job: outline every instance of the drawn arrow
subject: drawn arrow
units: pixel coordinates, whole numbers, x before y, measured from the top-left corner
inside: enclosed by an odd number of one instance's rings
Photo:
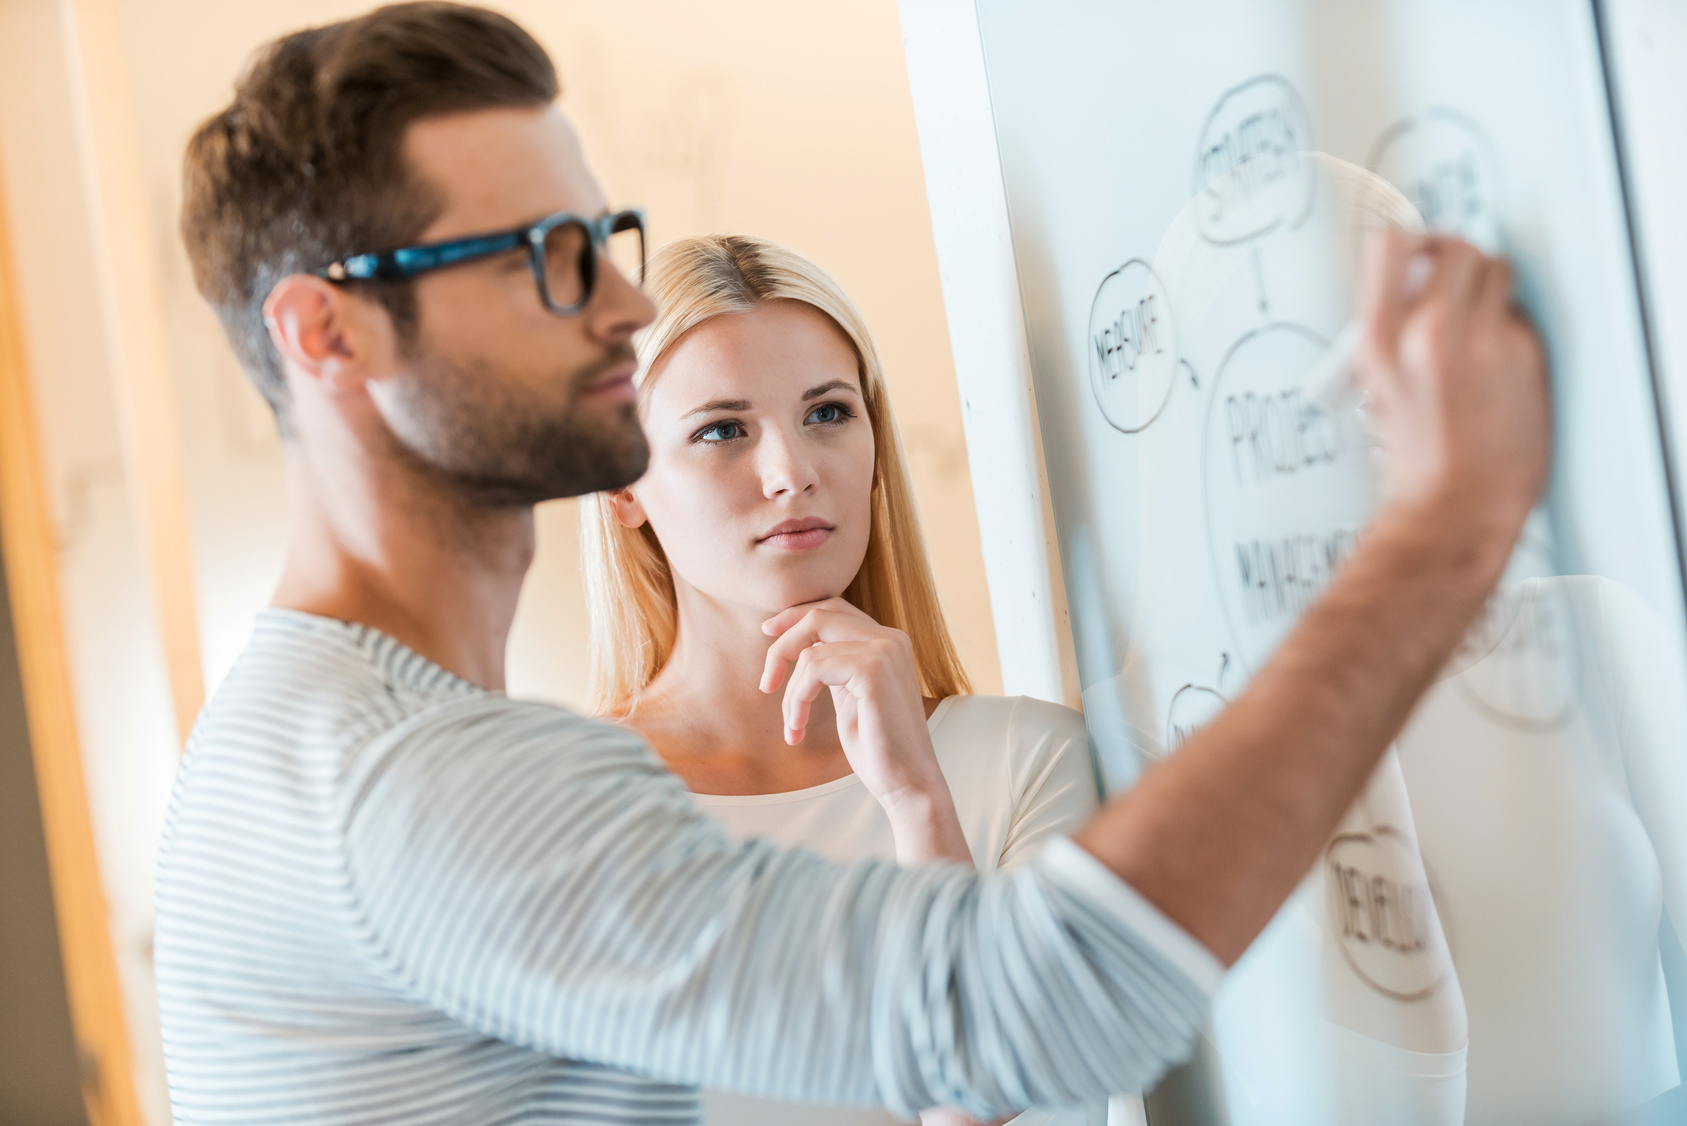
[[[1258,245],[1254,244],[1251,253],[1256,284],[1258,291],[1259,307],[1262,314],[1269,315],[1269,306],[1265,286],[1263,268]]]

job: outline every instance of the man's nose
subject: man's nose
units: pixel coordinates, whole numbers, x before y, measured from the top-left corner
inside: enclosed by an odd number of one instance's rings
[[[640,286],[623,274],[606,255],[600,256],[594,289],[587,307],[583,312],[588,330],[599,339],[610,342],[630,340],[633,334],[653,321],[657,311],[655,303]]]

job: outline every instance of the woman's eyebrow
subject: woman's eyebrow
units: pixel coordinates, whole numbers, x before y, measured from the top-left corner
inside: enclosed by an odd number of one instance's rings
[[[841,380],[833,380],[810,389],[802,395],[802,401],[808,401],[822,396],[836,390],[843,390],[858,393],[857,388],[849,382]]]
[[[682,419],[701,414],[724,410],[733,411],[743,411],[751,409],[751,404],[748,400],[740,399],[724,399],[710,401],[699,406],[681,416]]]

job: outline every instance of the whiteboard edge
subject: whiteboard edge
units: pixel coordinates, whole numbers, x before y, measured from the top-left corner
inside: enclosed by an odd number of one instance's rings
[[[1031,379],[1031,367],[977,14],[973,0],[899,0],[900,18],[941,283],[962,410],[969,465],[1005,694],[1057,701],[1080,709],[1081,695]]]

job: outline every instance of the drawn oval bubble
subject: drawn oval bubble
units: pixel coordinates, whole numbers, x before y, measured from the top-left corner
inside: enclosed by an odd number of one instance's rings
[[[1255,238],[1275,228],[1298,226],[1312,207],[1314,170],[1304,154],[1311,149],[1309,124],[1299,96],[1289,81],[1274,75],[1262,75],[1226,92],[1209,115],[1201,133],[1194,171],[1195,212],[1201,234],[1213,243],[1232,244]]]
[[[1455,683],[1468,702],[1491,722],[1513,729],[1536,733],[1557,730],[1569,722],[1579,701],[1578,674],[1573,616],[1556,582],[1538,579],[1503,587],[1488,602],[1506,627],[1488,653],[1458,674]]]
[[[1163,745],[1167,753],[1175,752],[1196,732],[1216,718],[1228,705],[1224,697],[1211,688],[1186,684],[1175,693],[1167,712],[1164,741]]]
[[[1440,672],[1438,679],[1448,679],[1465,671],[1494,652],[1516,622],[1522,604],[1517,588],[1527,580],[1555,576],[1558,572],[1543,517],[1537,513],[1532,515],[1515,547],[1499,584]]]
[[[1497,157],[1484,132],[1474,121],[1455,111],[1435,108],[1396,123],[1379,136],[1367,164],[1370,169],[1395,185],[1416,207],[1429,230],[1458,235],[1492,255],[1501,249],[1501,198]]]
[[[1385,825],[1366,833],[1337,835],[1327,848],[1324,868],[1328,934],[1337,941],[1348,965],[1373,989],[1395,1000],[1414,1001],[1433,995],[1449,977],[1450,957],[1442,934],[1431,889],[1415,850],[1405,836]]]
[[[1570,721],[1580,700],[1580,672],[1575,620],[1550,550],[1538,533],[1526,532],[1515,550],[1504,577],[1442,671],[1441,678],[1454,680],[1458,690],[1478,713],[1501,726],[1536,733],[1558,730]]]
[[[1297,325],[1275,324],[1241,337],[1221,362],[1210,394],[1204,431],[1203,486],[1209,544],[1225,616],[1244,667],[1256,671],[1352,551],[1380,493],[1371,443],[1353,411],[1326,413],[1302,398],[1300,383],[1327,346],[1323,337]]]
[[[1178,364],[1176,332],[1171,305],[1161,280],[1148,262],[1133,258],[1104,278],[1092,303],[1089,322],[1088,361],[1093,393],[1105,418],[1115,428],[1128,434],[1141,431],[1159,415],[1170,395]]]

